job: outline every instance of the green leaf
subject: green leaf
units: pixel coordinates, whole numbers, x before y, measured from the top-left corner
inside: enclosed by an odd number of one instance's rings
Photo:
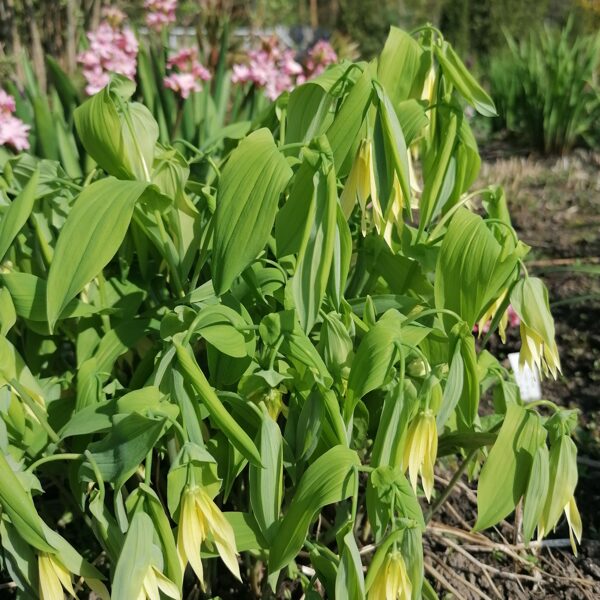
[[[351,160],[347,160],[355,154],[351,150],[357,147],[359,141],[358,137],[371,100],[372,88],[372,76],[367,66],[361,76],[356,82],[342,104],[333,122],[326,132],[333,153],[336,172],[340,177],[348,172]]]
[[[464,383],[465,370],[464,363],[461,352],[462,345],[459,339],[454,348],[449,366],[449,370],[444,389],[441,406],[436,418],[436,423],[438,431],[442,431],[448,419],[458,404],[462,394]]]
[[[269,558],[269,569],[272,573],[282,568],[294,558],[302,547],[310,525],[318,511],[327,505],[340,501],[353,495],[356,482],[355,475],[355,468],[360,462],[355,452],[343,446],[336,446],[325,453],[309,466],[299,483],[287,512],[277,529],[275,540],[270,549]]]
[[[213,285],[217,294],[221,295],[228,290],[236,277],[252,262],[265,246],[271,232],[277,210],[279,197],[290,179],[292,172],[284,157],[277,149],[271,133],[266,129],[260,129],[251,134],[233,151],[221,176],[218,189],[213,252]]]
[[[561,435],[551,446],[549,458],[549,481],[548,492],[542,515],[545,534],[554,529],[565,507],[574,494],[578,479],[577,464],[577,447],[571,438],[567,435]]]
[[[221,352],[229,356],[241,358],[248,355],[247,346],[247,336],[241,331],[248,326],[243,317],[233,309],[223,305],[214,305],[202,308],[198,316],[195,329],[203,338]]]
[[[53,553],[55,549],[47,540],[43,527],[43,523],[36,510],[30,495],[26,491],[21,482],[2,453],[0,453],[0,504],[3,511],[25,541],[40,551]]]
[[[112,600],[129,600],[139,597],[143,589],[143,582],[152,564],[152,557],[154,528],[151,518],[144,512],[138,510],[133,517],[122,549],[116,564],[113,581],[111,596]]]
[[[17,315],[11,295],[8,289],[4,288],[0,288],[0,336],[6,336],[16,322]]]
[[[424,187],[420,202],[419,233],[422,233],[436,215],[442,208],[447,200],[454,185],[448,186],[448,177],[453,175],[449,173],[456,142],[458,118],[453,110],[440,113],[438,120],[444,124],[440,125],[441,139],[440,145],[431,148],[424,164]],[[444,122],[440,120],[445,117]]]
[[[335,598],[346,598],[349,600],[363,600],[365,597],[365,587],[362,563],[356,541],[351,530],[343,536],[340,562],[336,579],[335,590]]]
[[[36,196],[39,174],[39,170],[36,169],[26,185],[5,211],[0,220],[0,262],[2,261],[6,253],[31,214]]]
[[[534,455],[537,449],[544,441],[546,435],[538,415],[516,404],[509,404],[505,418],[497,438],[481,471],[477,492],[478,516],[475,529],[479,531],[494,525],[511,513],[525,492],[530,473]]]
[[[293,178],[290,193],[285,203],[276,216],[275,233],[277,256],[281,258],[288,255],[298,253],[303,243],[306,224],[314,219],[315,207],[314,197],[315,193],[315,182],[319,180],[318,174],[318,161],[313,151],[304,153],[304,159]]]
[[[111,177],[92,184],[83,190],[77,199],[59,236],[49,273],[47,289],[47,318],[51,330],[69,303],[108,263],[116,253],[126,234],[135,206],[147,187],[147,183],[120,181]]]
[[[299,251],[296,268],[291,284],[296,308],[300,323],[305,332],[310,332],[317,318],[324,297],[332,263],[335,242],[337,202],[336,178],[331,160],[322,156],[321,167],[315,174],[313,180],[314,190],[311,200],[312,208],[310,216],[304,223],[304,234]]]
[[[383,49],[378,59],[377,72],[377,79],[382,84],[394,105],[409,98],[413,86],[413,82],[420,68],[420,62],[423,51],[415,39],[407,33],[396,27],[392,26]]]
[[[47,287],[46,281],[32,274],[23,272],[11,272],[0,275],[0,280],[6,287],[12,298],[17,315],[32,321],[41,322],[47,321],[46,309]],[[61,318],[69,318],[87,316],[98,312],[99,308],[82,302],[77,299],[73,299],[66,306],[62,312]]]
[[[153,448],[160,437],[166,420],[162,418],[157,419],[145,417],[137,413],[132,413],[128,415],[115,415],[111,429],[108,435],[103,439],[90,445],[89,449],[96,464],[104,480],[109,481],[118,489],[132,476],[149,451]]]
[[[470,330],[490,303],[509,285],[509,279],[513,275],[520,256],[520,249],[513,250],[505,248],[499,243],[480,217],[461,207],[453,216],[441,246],[438,259],[434,286],[436,307],[455,311],[466,323]]]
[[[224,512],[223,514],[232,526],[234,533],[238,552],[242,552],[250,550],[258,551],[268,549],[267,543],[263,537],[254,517],[251,513],[235,512]]]
[[[249,472],[249,486],[250,504],[252,511],[260,530],[268,542],[273,542],[274,525],[278,522],[281,508],[283,477],[283,441],[279,427],[266,410],[262,412],[262,422],[257,444],[260,451],[263,468],[251,465]]]
[[[489,96],[477,82],[465,66],[454,50],[451,45],[445,42],[442,48],[438,46],[434,46],[434,51],[444,74],[456,88],[465,100],[482,115],[488,117],[494,117],[498,115],[493,101]]]
[[[17,530],[10,522],[6,516],[0,520],[0,536],[3,551],[5,568],[8,574],[20,590],[24,592],[26,598],[35,598],[38,593],[39,587],[39,583],[37,559],[34,550],[19,534]]]
[[[341,88],[340,84],[344,77],[348,77],[347,71],[348,66],[344,64],[339,64],[330,68],[319,76],[306,83],[295,88],[290,94],[287,109],[286,134],[285,143],[308,142],[322,134],[330,123],[333,117],[330,109],[335,99],[335,88]]]
[[[523,518],[523,536],[527,544],[533,536],[534,531],[540,520],[548,496],[549,482],[549,452],[545,443],[539,446],[535,452],[532,463],[531,472],[527,486],[524,499]]]
[[[196,391],[215,425],[221,429],[231,443],[251,464],[260,467],[261,463],[260,453],[249,436],[229,413],[223,405],[207,380],[192,354],[185,348],[175,341],[178,362],[186,379]]]
[[[80,139],[86,151],[106,172],[120,179],[137,179],[141,181],[149,181],[154,157],[155,145],[158,138],[158,126],[148,109],[141,104],[127,102],[135,90],[135,84],[124,76],[114,75],[110,83],[74,111],[75,122]]]

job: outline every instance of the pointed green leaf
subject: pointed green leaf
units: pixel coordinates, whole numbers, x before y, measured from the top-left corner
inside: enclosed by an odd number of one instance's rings
[[[279,198],[293,173],[284,157],[277,149],[271,133],[266,129],[260,129],[251,134],[233,151],[221,176],[218,189],[213,252],[213,283],[217,294],[221,295],[229,289],[234,280],[256,257],[263,249],[271,232],[277,211]]]

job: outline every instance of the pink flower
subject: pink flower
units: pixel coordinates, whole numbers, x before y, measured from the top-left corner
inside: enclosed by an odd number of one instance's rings
[[[281,58],[279,62],[279,66],[286,75],[297,76],[303,73],[302,67],[299,63],[295,61],[295,53],[290,49],[284,51]]]
[[[336,52],[330,44],[324,40],[320,40],[314,45],[308,53],[305,65],[306,69],[306,80],[315,77],[320,74],[331,64],[335,63],[338,59]]]
[[[171,71],[163,80],[164,85],[178,94],[185,99],[193,92],[198,92],[202,90],[201,82],[211,80],[211,73],[198,61],[196,48],[190,47],[188,48],[183,48],[168,57],[167,68]]]
[[[202,90],[202,86],[192,73],[173,73],[163,79],[164,86],[179,94],[184,99],[188,97],[191,92],[198,92]]]
[[[7,145],[11,146],[18,151],[24,150],[29,148],[29,142],[27,137],[30,126],[25,124],[18,118],[6,113],[2,113],[0,116],[0,145]]]
[[[275,36],[261,40],[260,48],[248,51],[248,59],[246,63],[233,64],[231,82],[240,84],[251,83],[264,90],[265,96],[274,101],[282,92],[291,90],[297,84],[297,78],[302,76],[303,71],[302,67],[295,59],[295,54],[293,50],[283,47],[280,40]]]
[[[96,93],[106,86],[110,79],[110,73],[117,73],[134,80],[136,73],[139,44],[132,30],[127,27],[120,28],[125,15],[116,9],[105,13],[107,20],[100,23],[96,30],[88,32],[89,49],[82,52],[78,55],[78,62],[83,66],[83,74],[87,81],[86,94],[91,95]]]
[[[85,90],[88,95],[94,95],[100,91],[109,83],[110,77],[109,73],[99,68],[97,69],[89,70],[84,72],[87,82]]]
[[[176,18],[176,14],[177,0],[146,0],[144,3],[144,7],[147,11],[146,18],[146,23],[149,28],[155,31],[160,32],[165,27],[175,22]]]
[[[16,109],[16,103],[14,97],[9,94],[0,87],[0,145],[7,145],[11,146],[18,151],[29,148],[28,133],[30,126],[25,124],[22,120],[12,115]]]
[[[189,47],[187,48],[183,48],[174,54],[172,54],[168,57],[167,64],[169,68],[177,67],[181,71],[189,71],[197,59],[197,48]]]
[[[232,74],[231,79],[233,83],[246,83],[252,80],[251,71],[250,67],[245,64],[234,64],[232,70]]]
[[[508,314],[508,325],[511,327],[518,327],[520,324],[520,318],[519,316],[511,305],[509,305],[507,310]]]
[[[9,94],[4,90],[0,88],[0,115],[9,115],[13,113],[16,109],[16,105],[14,97]]]

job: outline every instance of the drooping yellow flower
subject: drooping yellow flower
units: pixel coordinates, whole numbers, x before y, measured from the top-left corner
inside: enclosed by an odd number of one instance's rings
[[[507,290],[505,290],[498,298],[495,302],[493,302],[482,316],[477,325],[478,329],[478,338],[484,333],[486,324],[491,320],[492,320],[502,305],[507,295]],[[506,343],[506,330],[508,323],[508,310],[505,310],[501,318],[498,326],[498,330],[502,343]]]
[[[405,562],[399,551],[391,551],[386,557],[383,563],[379,569],[368,592],[368,596],[369,600],[411,600],[412,586],[408,574]]]
[[[576,557],[577,555],[577,544],[581,544],[582,530],[582,522],[574,496],[572,496],[564,509],[565,514],[569,525],[569,533],[571,546]]]
[[[378,199],[372,156],[372,145],[371,141],[367,139],[363,139],[360,144],[356,157],[347,179],[344,189],[340,198],[340,203],[346,219],[349,219],[357,200],[362,212],[362,219],[361,224],[363,235],[366,233],[366,210],[367,202],[370,196],[374,206],[380,207]]]
[[[189,563],[201,583],[203,583],[203,569],[200,554],[200,548],[203,542],[207,540],[215,545],[218,552],[228,568],[237,578],[241,580],[236,554],[236,545],[233,529],[220,510],[204,489],[199,486],[195,485],[187,488],[184,492],[181,504],[177,544],[177,548],[183,569]]]
[[[438,441],[436,420],[432,411],[428,409],[421,412],[414,418],[409,427],[405,444],[403,466],[409,470],[409,478],[415,493],[417,488],[417,478],[420,473],[423,488],[426,498],[430,501],[434,483],[434,466],[437,453],[437,447]]]
[[[137,600],[160,600],[160,592],[162,592],[167,596],[176,600],[180,600],[181,596],[178,587],[154,566],[150,566],[144,578],[142,589],[138,595]]]
[[[40,600],[64,600],[64,595],[63,588],[73,597],[75,597],[75,592],[72,585],[71,574],[55,555],[44,553],[40,553],[38,559],[39,587]]]
[[[421,100],[425,100],[429,105],[433,104],[434,98],[433,98],[435,82],[436,78],[436,74],[434,66],[432,65],[429,70],[427,75],[425,79],[423,89],[421,95]]]
[[[557,376],[557,373],[561,372],[561,366],[555,339],[549,340],[545,339],[534,330],[521,321],[520,328],[520,333],[522,345],[520,352],[520,365],[528,364],[531,368],[535,367],[546,375],[550,372],[555,380]]]
[[[76,595],[72,583],[71,573],[56,555],[42,552],[38,557],[39,596],[41,600],[64,600],[64,595],[63,588],[71,597],[76,598]],[[108,591],[103,583],[96,579],[86,578],[86,582],[91,590],[102,600],[111,600]]]
[[[511,292],[511,303],[520,319],[520,328],[522,347],[520,353],[520,365],[527,364],[532,370],[535,366],[541,374],[547,375],[551,373],[555,379],[561,370],[557,346],[555,340],[555,328],[549,306],[547,288],[539,278],[527,277],[516,283]]]

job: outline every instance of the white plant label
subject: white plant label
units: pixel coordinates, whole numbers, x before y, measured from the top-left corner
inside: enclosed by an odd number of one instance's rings
[[[538,372],[536,368],[532,369],[527,365],[519,366],[519,353],[510,353],[508,357],[511,367],[514,373],[516,382],[519,388],[520,394],[523,401],[531,401],[540,400],[542,396],[540,380]]]

